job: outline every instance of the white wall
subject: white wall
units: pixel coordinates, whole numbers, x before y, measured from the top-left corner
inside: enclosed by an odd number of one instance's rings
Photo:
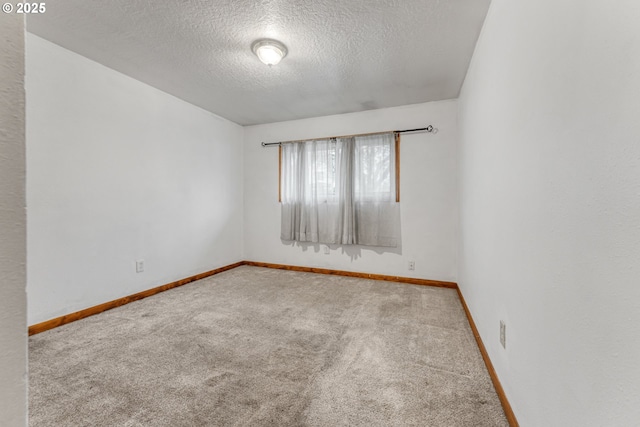
[[[28,33],[27,40],[27,119],[29,324],[36,323],[238,261],[242,259],[242,127],[232,123]],[[136,275],[134,262],[144,258],[146,271]]]
[[[640,29],[640,4],[635,0],[544,0],[525,2],[493,0],[459,101],[461,194],[460,286],[516,415],[523,426],[638,426],[640,415]],[[499,319],[507,321],[507,347],[505,351],[499,344]]]
[[[457,215],[456,158],[457,154],[456,101],[444,101],[363,112],[245,127],[245,172],[244,203],[245,259],[256,261],[307,266],[452,281],[456,280],[456,241]],[[280,205],[278,201],[278,147],[264,148],[259,143],[287,140],[422,127],[431,124],[438,128],[438,134],[404,134],[401,141],[401,208],[402,244],[399,249],[331,246],[331,254],[325,255],[320,245],[293,245],[280,240]],[[408,271],[408,260],[415,260],[416,271]]]
[[[24,40],[24,15],[1,14],[0,19],[0,391],[0,424],[4,426],[27,426],[27,377],[26,276],[25,145]]]

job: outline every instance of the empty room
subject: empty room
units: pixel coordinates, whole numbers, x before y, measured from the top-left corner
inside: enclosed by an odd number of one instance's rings
[[[629,0],[435,0],[121,1],[56,0],[32,3],[4,2],[0,21],[0,426],[640,426],[640,2]]]

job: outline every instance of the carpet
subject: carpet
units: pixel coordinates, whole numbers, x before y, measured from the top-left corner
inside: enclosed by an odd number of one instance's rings
[[[29,346],[29,418],[31,426],[466,426],[504,426],[508,425],[455,291],[448,289],[244,266],[30,337]]]

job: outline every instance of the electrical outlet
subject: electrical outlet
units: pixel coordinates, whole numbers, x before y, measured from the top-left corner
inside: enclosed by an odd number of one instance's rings
[[[502,346],[502,347],[506,349],[506,327],[505,322],[501,320],[500,323],[500,342]]]
[[[137,260],[136,263],[136,273],[140,273],[144,272],[144,260]]]
[[[330,253],[330,247],[328,246],[324,246],[324,254],[329,255]]]
[[[409,261],[408,264],[408,270],[412,271],[415,270],[415,261]]]

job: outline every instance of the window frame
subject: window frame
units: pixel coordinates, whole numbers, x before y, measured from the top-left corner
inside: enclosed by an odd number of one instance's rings
[[[400,145],[401,139],[399,133],[395,132],[394,134],[395,138],[394,144],[395,148],[395,185],[396,203],[400,203]],[[282,147],[280,144],[278,147],[278,202],[282,204]]]

